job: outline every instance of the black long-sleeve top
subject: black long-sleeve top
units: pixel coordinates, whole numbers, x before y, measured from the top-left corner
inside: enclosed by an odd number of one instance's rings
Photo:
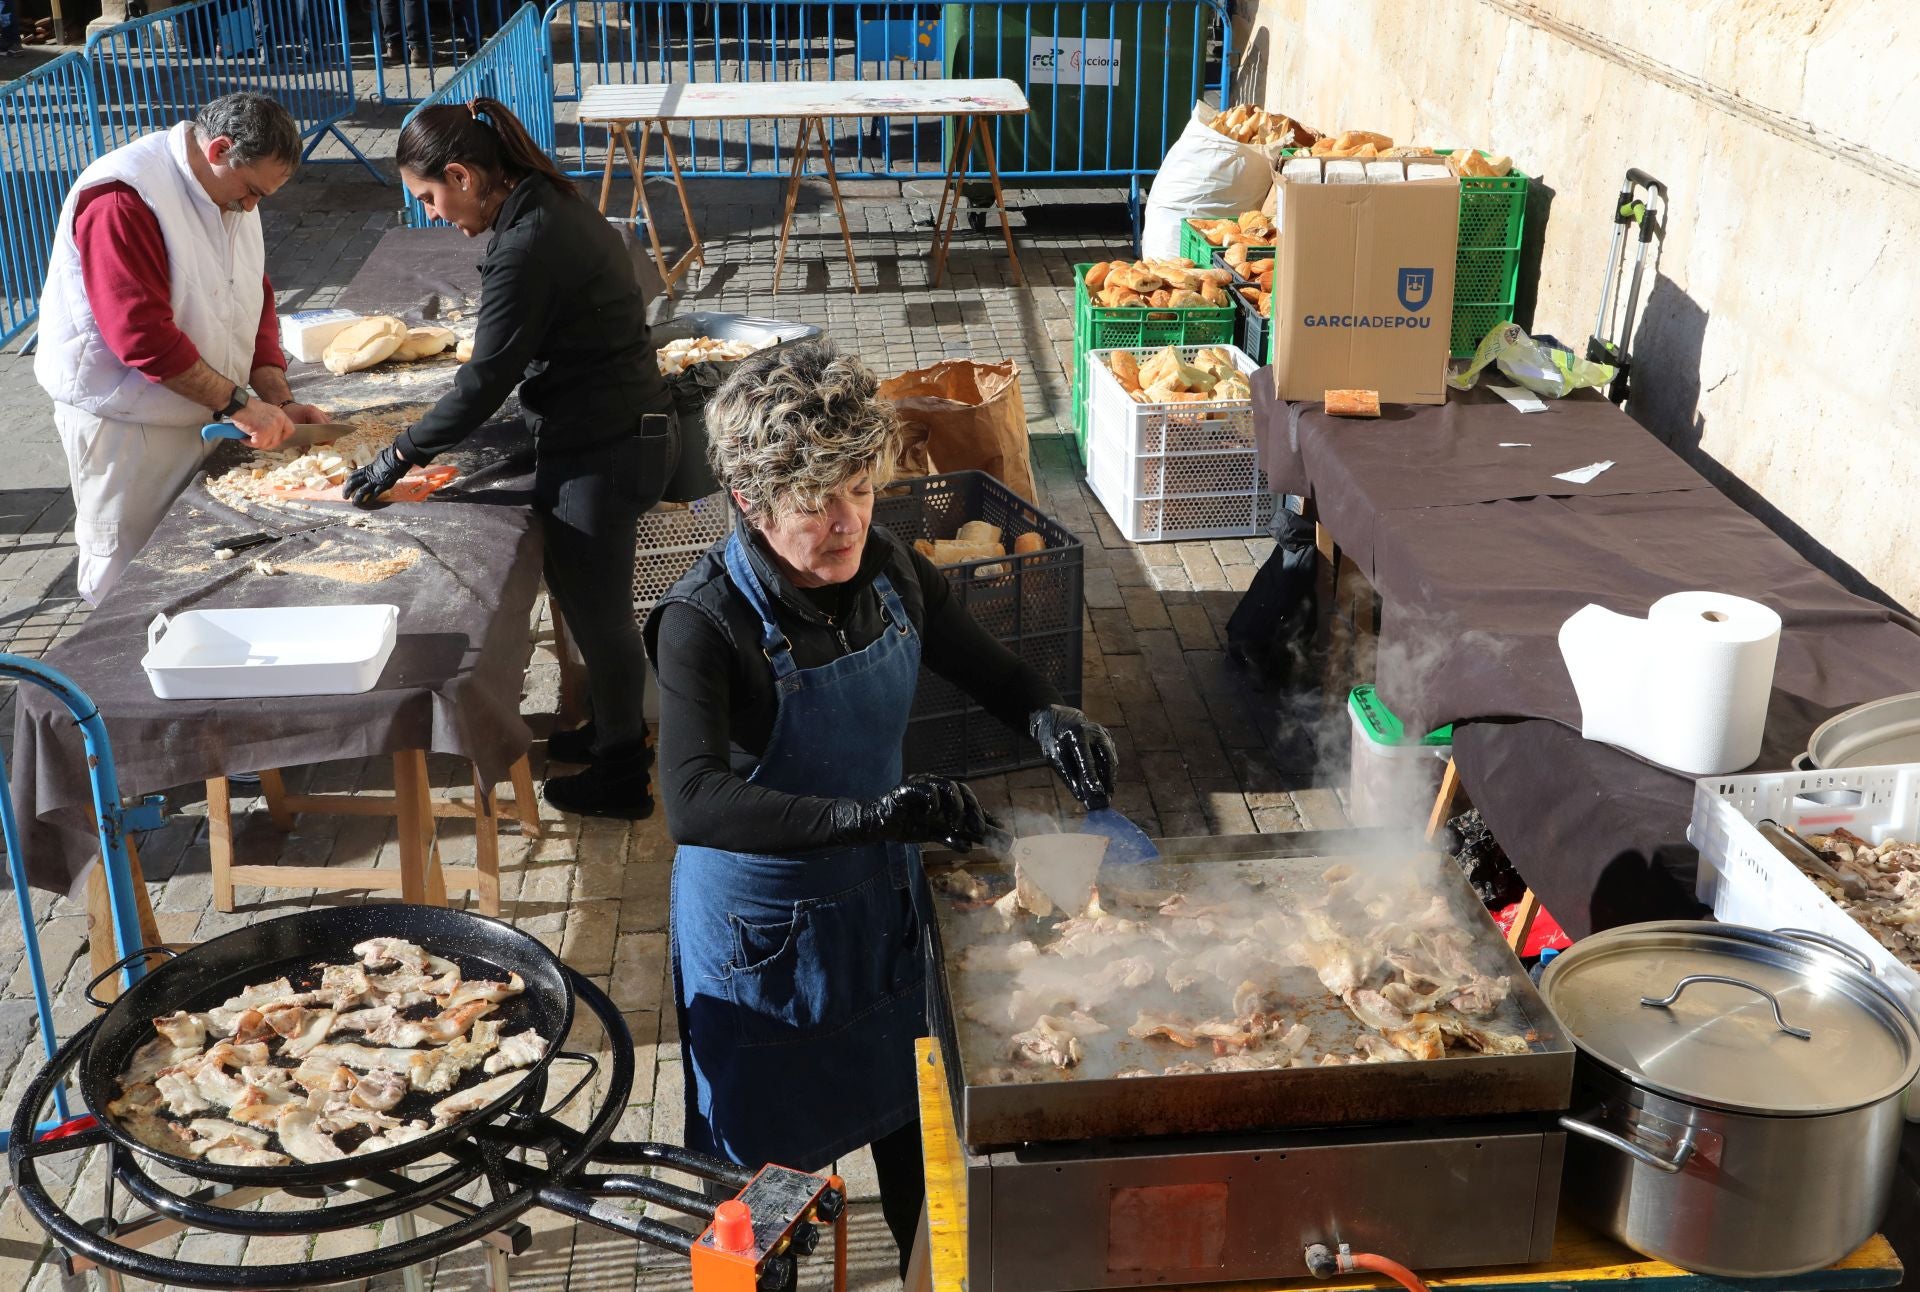
[[[646,315],[646,303],[621,234],[585,199],[563,193],[545,178],[534,174],[518,183],[498,212],[481,268],[481,300],[472,358],[460,368],[452,390],[402,436],[401,455],[417,464],[445,451],[487,422],[519,385],[520,400],[541,452],[588,450],[636,432],[641,414],[670,411],[672,401],[659,372]]]
[[[656,666],[660,696],[659,781],[671,834],[678,843],[775,854],[829,844],[832,799],[771,791],[747,780],[769,743],[778,706],[771,671],[761,649],[759,620],[725,571],[723,539],[657,605],[644,626],[648,650]],[[871,528],[858,575],[844,584],[821,589],[797,590],[781,575],[757,538],[747,541],[750,561],[801,668],[819,667],[872,644],[884,625],[874,577],[884,569],[921,638],[924,664],[962,689],[995,717],[1022,731],[1031,711],[1061,699],[1054,687],[971,618],[937,567],[880,527]]]

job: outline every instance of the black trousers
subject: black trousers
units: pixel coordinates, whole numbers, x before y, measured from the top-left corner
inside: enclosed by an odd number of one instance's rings
[[[610,763],[643,755],[647,731],[644,713],[645,647],[635,615],[633,586],[638,518],[658,501],[673,464],[678,436],[672,415],[643,417],[637,434],[579,453],[540,453],[535,470],[535,507],[544,537],[544,569],[547,586],[586,667],[596,740],[595,758]]]
[[[1230,645],[1253,657],[1256,662],[1283,674],[1306,658],[1311,649],[1316,615],[1314,523],[1283,505],[1277,510],[1272,526],[1277,547],[1258,572],[1229,619],[1227,630]]]

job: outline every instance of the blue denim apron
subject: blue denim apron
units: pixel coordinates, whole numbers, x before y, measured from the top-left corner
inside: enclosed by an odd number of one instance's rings
[[[775,856],[682,845],[675,856],[671,895],[673,961],[685,1079],[687,1146],[752,1166],[772,1162],[809,1172],[908,1123],[917,1114],[912,1044],[924,1031],[924,978],[918,848],[883,843],[815,849]],[[919,672],[920,640],[886,575],[874,579],[885,621],[880,637],[865,649],[816,668],[799,669],[736,531],[725,550],[728,575],[761,620],[763,650],[775,676],[778,708],[771,738],[749,781],[783,793],[873,799],[901,783],[903,742]]]

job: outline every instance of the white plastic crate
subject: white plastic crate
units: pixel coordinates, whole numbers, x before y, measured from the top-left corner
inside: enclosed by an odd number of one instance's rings
[[[1920,763],[1820,771],[1733,775],[1698,779],[1688,837],[1701,854],[1695,893],[1722,921],[1769,929],[1792,927],[1808,929],[1842,941],[1869,957],[1881,979],[1902,992],[1916,1010],[1920,1010],[1920,974],[1902,962],[1821,892],[1817,885],[1768,842],[1753,823],[1770,818],[1805,834],[1823,834],[1841,828],[1877,844],[1891,838],[1920,840]]]
[[[1203,403],[1144,404],[1135,402],[1112,374],[1107,358],[1117,351],[1102,349],[1087,354],[1088,396],[1087,479],[1123,536],[1134,542],[1259,536],[1266,532],[1275,502],[1259,469],[1251,401],[1210,401]],[[1228,350],[1238,370],[1251,377],[1259,365],[1237,347],[1222,345],[1177,347],[1188,361],[1204,348]],[[1129,350],[1144,363],[1164,346]]]

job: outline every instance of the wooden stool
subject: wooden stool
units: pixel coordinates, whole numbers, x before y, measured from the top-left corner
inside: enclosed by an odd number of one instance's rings
[[[448,891],[476,892],[482,914],[499,915],[498,824],[504,818],[518,818],[525,834],[538,838],[542,829],[528,759],[523,755],[510,769],[513,798],[503,801],[473,770],[474,799],[434,798],[428,782],[425,750],[408,750],[393,754],[394,793],[288,795],[279,769],[259,773],[270,821],[278,830],[291,831],[298,813],[391,817],[397,819],[401,862],[398,871],[358,868],[233,864],[231,799],[225,776],[206,782],[214,906],[223,913],[235,910],[234,885],[399,891],[406,902],[446,906]],[[455,868],[440,865],[434,822],[435,817],[471,817],[475,820],[476,866]]]

